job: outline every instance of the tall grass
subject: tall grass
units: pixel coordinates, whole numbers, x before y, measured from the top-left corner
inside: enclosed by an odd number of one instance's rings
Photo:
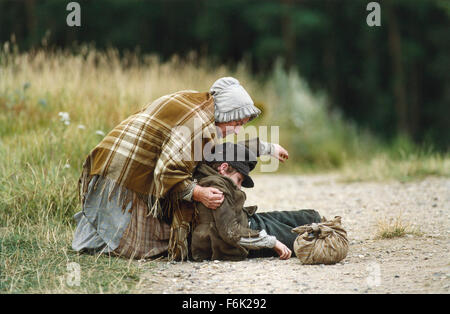
[[[113,49],[101,52],[87,46],[81,48],[78,52],[37,50],[21,54],[6,42],[0,52],[0,292],[126,292],[138,281],[139,270],[135,264],[107,257],[80,256],[69,249],[74,228],[72,217],[80,208],[77,192],[77,181],[84,158],[111,128],[146,104],[161,96],[178,90],[189,89],[207,91],[216,79],[223,76],[236,76],[264,113],[253,124],[280,125],[280,142],[290,151],[290,161],[279,170],[297,168],[303,171],[341,169],[349,180],[372,179],[422,175],[449,175],[449,157],[432,153],[415,154],[411,148],[405,156],[395,156],[396,148],[383,146],[374,137],[344,120],[338,112],[329,112],[326,97],[313,94],[295,72],[285,73],[278,64],[271,76],[260,82],[251,75],[244,63],[232,69],[225,67],[210,67],[206,61],[191,56],[183,60],[176,57],[161,63],[156,56],[138,56],[130,53],[122,57]],[[81,287],[67,287],[61,279],[66,275],[66,264],[72,261],[79,263],[83,274]]]
[[[272,117],[268,123],[274,123],[282,126],[280,138],[289,149],[290,154],[294,157],[294,164],[309,168],[324,170],[338,168],[349,162],[356,160],[366,160],[381,144],[366,131],[359,128],[353,123],[344,119],[338,110],[330,110],[326,95],[320,94],[313,94],[305,81],[294,71],[287,73],[283,70],[279,62],[275,67],[271,82],[276,94],[279,98],[271,109]]]

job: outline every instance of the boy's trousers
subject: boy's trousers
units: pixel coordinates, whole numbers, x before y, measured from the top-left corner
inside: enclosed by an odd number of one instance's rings
[[[302,209],[304,210],[286,211],[279,211],[256,213],[249,217],[250,225],[250,229],[259,230],[265,229],[268,234],[274,236],[291,250],[293,257],[295,254],[293,248],[294,241],[298,235],[297,233],[292,233],[291,229],[301,225],[304,225],[314,223],[318,223],[321,221],[321,217],[317,211],[310,209]],[[265,248],[258,250],[250,250],[248,257],[265,257],[278,256],[278,254],[272,249]]]

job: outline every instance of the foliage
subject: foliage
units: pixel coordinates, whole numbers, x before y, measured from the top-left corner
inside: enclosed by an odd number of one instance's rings
[[[79,0],[82,10],[82,26],[71,28],[66,25],[66,2],[58,0],[34,0],[20,1],[0,0],[0,42],[6,42],[13,35],[21,51],[43,46],[51,50],[62,47],[78,50],[80,43],[94,43],[98,49],[116,48],[122,56],[132,51],[155,54],[165,62],[175,55],[187,57],[193,52],[217,66],[224,64],[234,66],[243,60],[250,64],[250,70],[264,80],[269,76],[278,57],[285,59],[285,68],[296,69],[314,92],[327,92],[330,107],[335,108],[359,125],[390,141],[397,136],[407,136],[417,143],[431,144],[443,151],[448,150],[450,139],[449,73],[450,61],[448,33],[450,18],[448,1],[440,0],[401,0],[381,1],[381,27],[369,27],[366,23],[368,0],[335,1],[331,0],[278,1],[270,0],[253,1],[249,0],[185,0],[165,1]]]

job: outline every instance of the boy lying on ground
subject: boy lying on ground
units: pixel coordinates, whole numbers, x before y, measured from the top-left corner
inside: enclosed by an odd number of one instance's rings
[[[257,165],[256,156],[243,145],[229,143],[225,143],[216,147],[212,162],[203,162],[197,167],[194,177],[201,186],[215,187],[223,192],[224,200],[221,206],[214,210],[207,208],[200,202],[196,202],[197,220],[194,224],[191,242],[191,249],[192,257],[195,261],[210,260],[242,260],[248,257],[259,257],[280,256],[280,259],[290,259],[293,249],[293,244],[297,234],[290,232],[293,227],[322,221],[319,213],[314,210],[278,211],[255,214],[256,206],[243,207],[246,197],[245,193],[241,190],[241,186],[250,188],[255,185],[248,173]]]

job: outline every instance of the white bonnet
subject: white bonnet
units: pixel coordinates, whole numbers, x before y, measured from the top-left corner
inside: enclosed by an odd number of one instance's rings
[[[252,119],[258,116],[261,112],[259,109],[255,107],[251,98],[244,88],[242,87],[237,79],[230,77],[224,77],[217,80],[211,87],[210,92],[213,95],[215,103],[215,121],[220,123],[223,122],[237,121],[246,118]]]

